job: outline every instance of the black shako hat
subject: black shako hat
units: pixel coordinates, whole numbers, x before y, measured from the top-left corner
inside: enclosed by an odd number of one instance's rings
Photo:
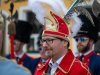
[[[19,21],[16,22],[16,30],[15,39],[25,43],[29,43],[30,36],[32,31],[32,27],[31,24],[27,23],[29,22],[19,20]]]
[[[78,16],[81,21],[82,21],[82,25],[80,29],[76,35],[75,37],[82,36],[86,36],[94,40],[95,43],[97,40],[97,36],[98,36],[96,28],[94,24],[92,24],[92,23],[85,15],[81,14],[79,15]]]

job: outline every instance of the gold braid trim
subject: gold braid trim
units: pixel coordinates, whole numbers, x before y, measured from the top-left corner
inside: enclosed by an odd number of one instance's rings
[[[62,72],[66,74],[69,73],[69,72],[71,69],[74,63],[75,59],[76,58],[74,58],[68,71],[67,72],[64,70],[59,66],[58,67]]]
[[[91,73],[89,72],[89,68],[88,67],[86,68],[86,67],[83,66],[82,62],[81,65],[84,69],[87,70],[87,75],[91,75]],[[87,68],[88,68],[88,69]]]

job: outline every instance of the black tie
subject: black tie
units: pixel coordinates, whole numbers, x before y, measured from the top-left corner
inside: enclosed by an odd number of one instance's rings
[[[81,55],[80,57],[80,61],[82,61],[84,56],[85,55]]]

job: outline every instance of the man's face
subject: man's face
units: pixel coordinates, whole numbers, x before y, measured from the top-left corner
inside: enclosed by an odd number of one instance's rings
[[[43,48],[44,51],[45,49],[45,54],[49,57],[53,57],[51,58],[56,57],[60,57],[58,56],[62,53],[63,49],[63,43],[61,42],[64,42],[60,39],[54,37],[48,36],[44,36],[43,38],[42,36],[41,44]]]
[[[77,43],[77,47],[79,52],[84,53],[89,50],[90,46],[90,39],[89,38],[84,36],[82,36],[75,38],[75,39]]]
[[[39,49],[39,54],[40,52],[41,58],[42,58],[46,60],[49,58],[47,54],[46,56],[46,52],[47,51],[43,50],[42,45],[40,48],[42,49]]]
[[[18,40],[14,40],[14,51],[16,52],[18,52],[22,49],[23,45],[22,47],[23,43]]]

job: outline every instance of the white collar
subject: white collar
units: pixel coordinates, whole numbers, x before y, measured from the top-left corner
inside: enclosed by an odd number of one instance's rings
[[[51,71],[50,75],[53,75],[55,72],[57,68],[62,60],[64,56],[63,56],[61,57],[60,57],[57,61],[53,63],[52,59],[50,60],[49,65],[51,67]]]
[[[80,53],[80,56],[83,54],[83,55],[87,55],[93,51],[95,50],[89,50],[85,53],[84,54],[82,53]]]
[[[52,59],[50,60],[49,65],[50,67],[50,63],[53,67],[54,66],[56,65],[56,66],[60,64],[61,60],[65,57],[63,56],[61,57],[54,63],[53,63]]]

